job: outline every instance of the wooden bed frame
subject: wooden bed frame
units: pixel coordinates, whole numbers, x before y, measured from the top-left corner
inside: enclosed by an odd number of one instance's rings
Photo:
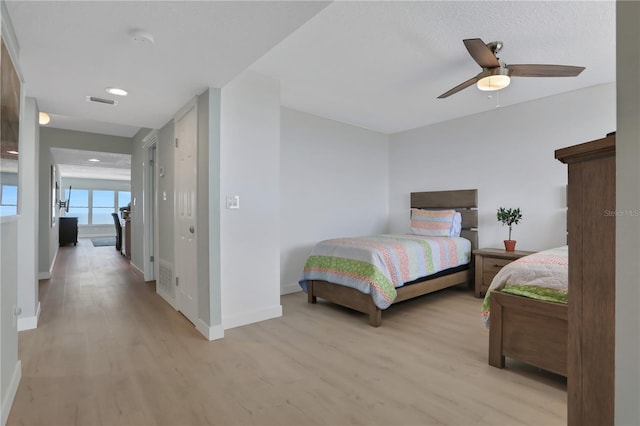
[[[477,247],[477,189],[461,190],[411,193],[411,208],[432,209],[454,209],[462,214],[462,228],[461,236],[470,240],[472,244],[472,250]],[[371,295],[362,293],[355,289],[341,285],[319,280],[308,281],[307,291],[308,297],[308,303],[315,304],[318,297],[334,303],[369,315],[369,325],[376,327],[381,326],[381,309],[375,306]],[[469,263],[469,269],[431,279],[425,277],[425,280],[397,288],[397,297],[393,303],[396,303],[449,287],[465,283],[472,289],[474,276],[473,263]]]
[[[489,364],[498,368],[505,368],[505,356],[516,359],[563,376],[567,377],[568,305],[543,301],[492,290],[490,298],[490,326],[489,349]]]

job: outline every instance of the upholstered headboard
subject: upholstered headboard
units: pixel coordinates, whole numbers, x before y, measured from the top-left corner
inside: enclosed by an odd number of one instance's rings
[[[462,229],[461,236],[470,240],[474,249],[478,247],[478,233],[477,235],[478,218],[477,203],[478,205],[477,189],[470,189],[466,190],[435,191],[425,192],[411,192],[410,208],[429,209],[433,210],[442,209],[454,209],[462,214]]]

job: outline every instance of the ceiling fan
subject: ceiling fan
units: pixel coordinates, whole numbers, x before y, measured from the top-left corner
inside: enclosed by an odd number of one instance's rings
[[[463,41],[470,55],[483,68],[480,73],[437,97],[445,98],[477,83],[478,89],[488,91],[501,89],[509,85],[511,77],[571,77],[579,75],[585,68],[576,66],[537,64],[522,64],[508,65],[499,60],[496,55],[501,49],[504,44],[500,41],[485,43],[479,38],[465,39]]]

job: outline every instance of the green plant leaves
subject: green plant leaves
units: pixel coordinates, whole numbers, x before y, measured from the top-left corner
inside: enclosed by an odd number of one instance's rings
[[[497,220],[504,225],[510,226],[514,224],[518,224],[522,218],[522,214],[520,208],[508,208],[500,207],[497,211]]]

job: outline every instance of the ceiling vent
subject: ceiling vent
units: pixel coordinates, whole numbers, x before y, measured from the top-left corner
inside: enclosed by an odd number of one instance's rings
[[[118,101],[116,100],[107,99],[98,97],[90,96],[86,96],[86,101],[91,102],[93,102],[105,104],[116,106],[118,105]]]

